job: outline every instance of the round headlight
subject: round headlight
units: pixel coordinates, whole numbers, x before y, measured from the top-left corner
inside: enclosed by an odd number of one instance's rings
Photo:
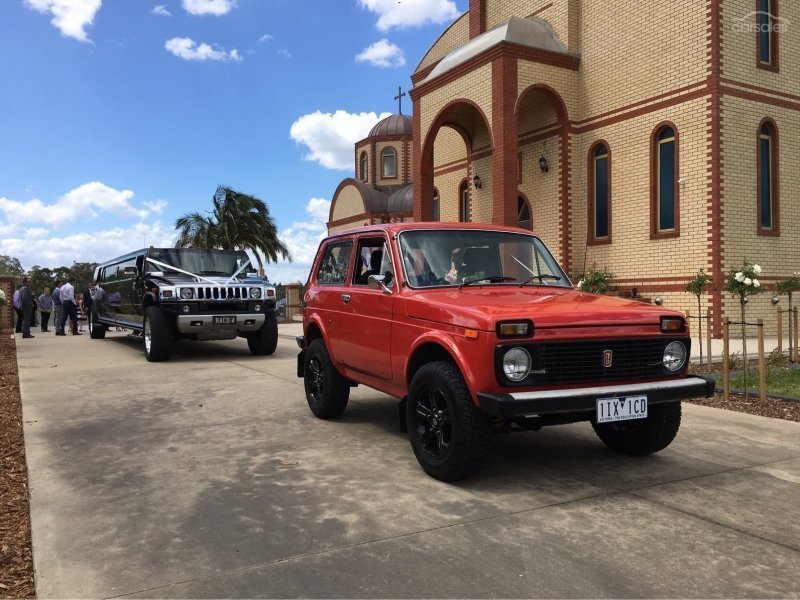
[[[250,291],[250,297],[256,299],[261,298],[262,294],[262,292],[261,288],[251,288]]]
[[[687,350],[683,343],[675,341],[667,345],[664,352],[663,361],[664,366],[670,371],[676,372],[682,368],[686,362],[687,358]]]
[[[194,296],[194,292],[193,288],[181,288],[180,291],[180,298],[185,300],[192,299]]]
[[[531,358],[528,352],[523,348],[518,347],[510,350],[505,353],[502,360],[503,371],[506,377],[513,382],[520,382],[526,378],[531,368]]]

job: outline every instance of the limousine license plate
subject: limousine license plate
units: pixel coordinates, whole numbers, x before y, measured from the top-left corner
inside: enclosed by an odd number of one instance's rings
[[[647,418],[647,395],[613,398],[607,398],[597,399],[596,403],[597,411],[597,423],[613,422]]]
[[[236,316],[213,316],[212,320],[213,324],[220,324],[225,325],[230,324],[234,324],[238,321]]]

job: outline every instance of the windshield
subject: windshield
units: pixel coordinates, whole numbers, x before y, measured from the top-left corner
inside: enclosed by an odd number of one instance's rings
[[[535,236],[519,233],[473,230],[417,230],[400,233],[399,239],[403,266],[408,284],[415,288],[450,286],[479,285],[489,283],[512,285],[550,285],[571,287],[571,283],[543,242]]]
[[[244,267],[250,260],[244,251],[227,251],[204,249],[182,249],[151,249],[148,253],[148,257],[157,261],[197,275],[230,277],[240,270],[239,276],[243,276],[253,267]],[[151,262],[145,269],[152,271],[163,271],[168,272],[169,268]]]

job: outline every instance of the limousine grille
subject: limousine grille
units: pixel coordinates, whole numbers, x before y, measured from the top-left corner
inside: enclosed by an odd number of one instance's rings
[[[228,287],[216,286],[199,286],[195,288],[195,298],[202,300],[236,300],[247,299],[249,296],[249,288],[232,286]]]

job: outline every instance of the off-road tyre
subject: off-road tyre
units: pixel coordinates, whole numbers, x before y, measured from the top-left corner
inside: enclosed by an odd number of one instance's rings
[[[170,358],[174,341],[171,324],[168,318],[155,306],[147,306],[145,311],[142,334],[144,341],[144,348],[146,359],[150,362],[166,361]]]
[[[99,323],[98,320],[97,310],[93,307],[89,310],[88,326],[89,334],[91,339],[104,339],[107,330],[107,326]]]
[[[248,347],[253,355],[261,356],[266,355],[271,355],[275,352],[278,341],[278,330],[277,319],[274,311],[268,310],[265,315],[265,322],[259,330],[251,333],[247,336]]]
[[[652,405],[648,407],[648,418],[599,424],[593,419],[592,426],[598,436],[606,446],[615,451],[632,456],[644,456],[658,452],[669,446],[676,436],[681,422],[681,404],[679,401]]]
[[[491,419],[474,404],[462,375],[454,363],[439,361],[423,365],[415,374],[410,385],[407,403],[407,421],[410,440],[413,451],[420,465],[427,474],[436,479],[447,482],[455,481],[468,477],[481,469],[489,453],[491,430]]]
[[[312,341],[306,352],[304,371],[304,384],[308,405],[315,416],[324,419],[332,419],[341,415],[347,406],[350,390],[350,382],[339,374],[331,360],[324,342],[320,337]]]

